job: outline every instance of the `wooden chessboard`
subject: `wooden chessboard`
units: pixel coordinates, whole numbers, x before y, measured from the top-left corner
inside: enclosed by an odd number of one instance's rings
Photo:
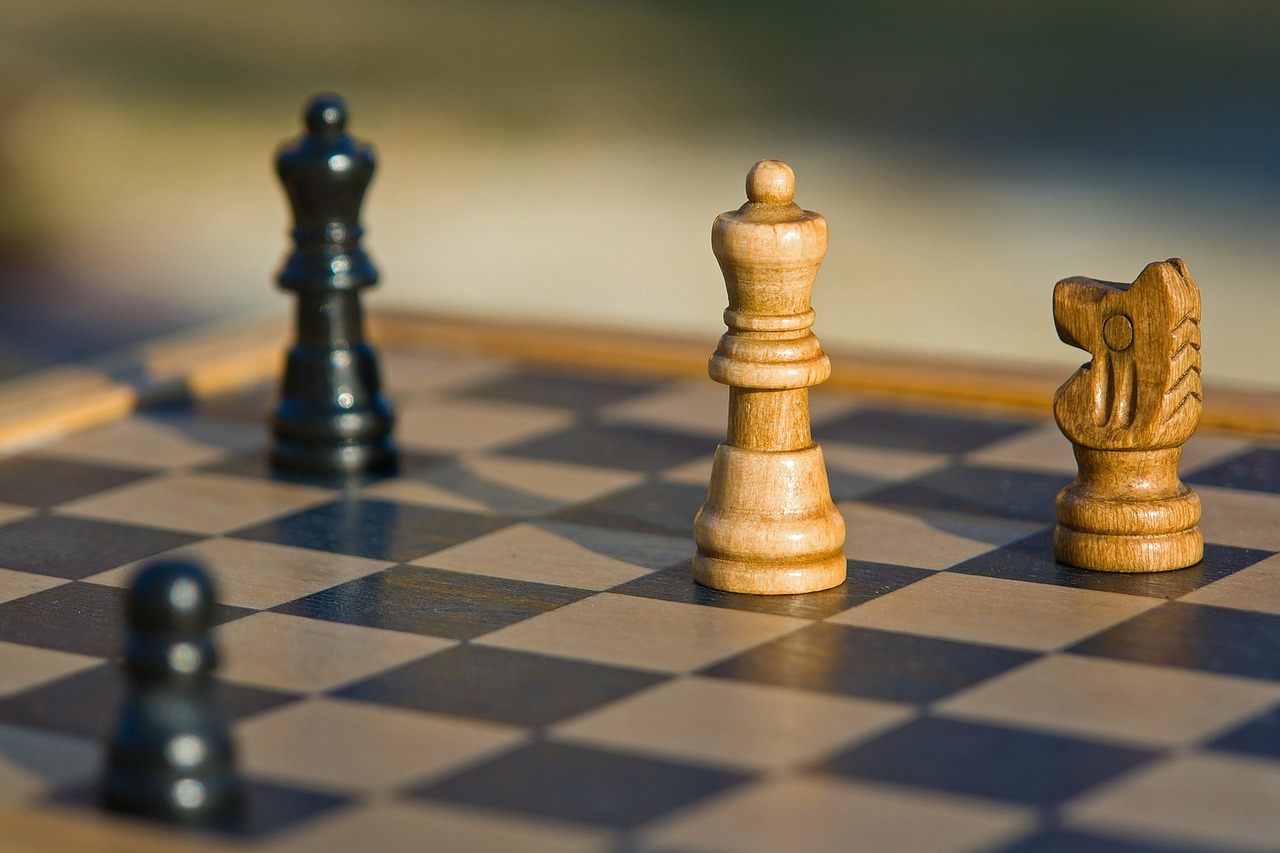
[[[849,582],[836,590],[795,597],[750,597],[710,591],[690,582],[691,519],[705,497],[711,454],[724,429],[726,391],[700,375],[712,344],[680,346],[605,336],[536,335],[386,315],[375,324],[405,460],[396,476],[343,484],[272,476],[265,463],[265,418],[282,334],[258,328],[143,348],[124,360],[45,375],[0,392],[0,442],[14,452],[0,467],[0,848],[20,850],[525,851],[1005,851],[1277,850],[1280,833],[1280,453],[1274,398],[1207,394],[1206,427],[1187,445],[1182,473],[1203,497],[1206,555],[1200,566],[1157,575],[1110,575],[1065,568],[1052,560],[1053,496],[1074,474],[1070,447],[1045,415],[1051,378],[838,359],[833,386],[814,392],[814,427],[829,464],[832,493],[848,522]],[[231,717],[252,806],[245,837],[187,836],[98,812],[92,790],[120,696],[121,589],[139,562],[174,551],[203,559],[219,583],[220,700]]]

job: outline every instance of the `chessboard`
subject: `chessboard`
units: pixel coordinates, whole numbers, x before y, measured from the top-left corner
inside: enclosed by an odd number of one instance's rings
[[[740,596],[695,586],[690,577],[691,521],[706,496],[712,453],[724,436],[726,391],[701,373],[711,341],[692,349],[624,348],[544,337],[542,353],[518,353],[518,334],[413,336],[393,322],[374,323],[402,455],[399,470],[346,483],[272,474],[265,418],[277,389],[278,347],[246,345],[257,333],[207,335],[195,348],[152,347],[128,365],[69,369],[0,392],[0,848],[8,850],[635,851],[636,853],[757,853],[758,851],[1120,851],[1280,850],[1280,447],[1266,434],[1222,430],[1211,388],[1204,427],[1186,446],[1181,475],[1203,498],[1204,562],[1184,570],[1137,576],[1070,569],[1053,561],[1054,496],[1075,475],[1071,448],[1044,411],[1019,405],[1030,385],[1005,384],[1003,397],[978,406],[941,391],[959,387],[955,373],[938,372],[935,394],[885,397],[884,371],[813,392],[814,435],[824,448],[833,497],[848,523],[848,582],[830,591],[795,596]],[[250,817],[241,835],[187,834],[108,814],[94,805],[105,740],[122,698],[122,598],[132,573],[156,555],[189,555],[209,568],[219,589],[217,699],[232,723]],[[973,385],[1001,397],[999,378]]]

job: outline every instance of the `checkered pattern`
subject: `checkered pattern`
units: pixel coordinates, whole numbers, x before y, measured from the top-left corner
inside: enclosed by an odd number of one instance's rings
[[[1204,496],[1205,562],[1180,572],[1135,576],[1092,573],[1060,566],[1052,558],[1053,497],[1074,472],[1069,444],[1046,422],[884,406],[828,393],[814,400],[815,435],[824,445],[834,496],[849,523],[847,585],[802,597],[749,597],[700,588],[689,580],[690,533],[724,415],[724,390],[711,383],[562,373],[476,358],[384,353],[406,457],[397,475],[346,484],[274,477],[266,466],[262,413],[271,389],[258,387],[188,405],[169,404],[0,462],[0,800],[86,812],[120,694],[121,599],[139,562],[174,552],[205,562],[218,582],[219,701],[233,724],[253,806],[243,845],[262,850],[781,851],[1159,851],[1276,849],[1280,821],[1280,450],[1228,436],[1199,435],[1188,444],[1182,473]]]

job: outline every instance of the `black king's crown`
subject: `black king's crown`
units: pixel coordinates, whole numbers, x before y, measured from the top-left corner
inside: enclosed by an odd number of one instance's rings
[[[343,100],[333,94],[313,96],[304,113],[307,134],[280,149],[276,166],[292,207],[294,248],[278,278],[281,287],[297,294],[297,341],[289,353],[279,407],[272,425],[276,441],[271,460],[277,467],[319,473],[354,473],[391,466],[396,456],[391,441],[392,412],[381,392],[375,353],[364,338],[358,291],[377,282],[377,272],[359,243],[363,231],[359,224],[359,210],[376,165],[370,148],[353,140],[345,131],[347,112]]]

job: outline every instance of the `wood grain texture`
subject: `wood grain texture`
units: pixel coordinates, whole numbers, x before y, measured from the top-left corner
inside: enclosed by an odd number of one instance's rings
[[[728,434],[715,453],[707,500],[694,520],[693,578],[701,584],[726,591],[756,594],[793,594],[827,589],[845,581],[846,560],[842,550],[846,525],[832,502],[821,448],[811,440],[808,389],[830,376],[830,363],[811,328],[815,316],[810,306],[813,283],[827,247],[827,224],[821,216],[794,204],[794,173],[783,163],[766,159],[754,165],[747,179],[748,200],[739,210],[719,215],[712,228],[712,246],[724,274],[729,301],[724,320],[728,328],[707,367],[711,378],[730,387]]]
[[[1058,282],[1054,291],[1054,315],[1060,339],[1094,355],[1058,390],[1054,400],[1055,420],[1075,449],[1080,474],[1056,499],[1055,553],[1059,561],[1078,567],[1115,572],[1151,572],[1183,568],[1200,561],[1203,554],[1199,497],[1179,480],[1177,467],[1183,445],[1199,424],[1203,396],[1200,378],[1200,298],[1196,283],[1180,259],[1149,264],[1130,286],[1075,277]]]

